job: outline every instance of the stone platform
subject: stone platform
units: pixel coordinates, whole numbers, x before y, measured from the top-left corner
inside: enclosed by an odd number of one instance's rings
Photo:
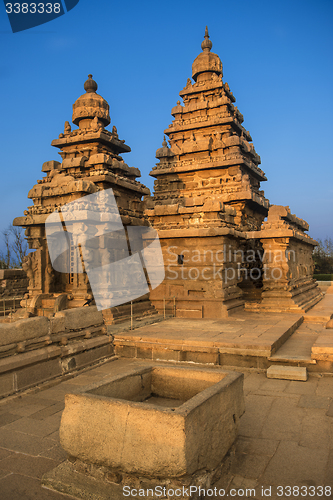
[[[267,368],[267,361],[303,322],[303,316],[294,314],[261,314],[244,312],[231,318],[220,320],[195,320],[174,318],[130,331],[114,334],[114,341],[115,353],[121,357],[140,358],[158,361],[162,360],[167,361],[203,363],[228,366],[243,366],[251,368]]]
[[[225,489],[225,497],[246,498],[245,489],[252,489],[251,499],[263,500],[262,489],[271,488],[270,500],[288,497],[278,496],[277,486],[305,486],[310,494],[302,498],[313,498],[313,488],[320,493],[319,486],[331,486],[333,482],[333,377],[310,376],[306,382],[266,379],[265,373],[251,373],[245,371],[244,390],[246,411],[241,419],[239,433],[228,470],[218,483],[216,487]],[[56,467],[68,458],[59,443],[59,426],[64,406],[64,394],[82,392],[85,387],[93,382],[101,382],[112,375],[117,375],[129,369],[147,364],[142,360],[121,359],[113,362],[108,362],[51,387],[37,388],[19,396],[6,398],[0,402],[0,488],[2,500],[65,500],[73,497],[43,488],[41,482],[42,476]],[[96,499],[96,480],[84,485],[91,497]],[[72,483],[80,481],[77,473],[71,476]],[[125,498],[120,484],[120,498]]]

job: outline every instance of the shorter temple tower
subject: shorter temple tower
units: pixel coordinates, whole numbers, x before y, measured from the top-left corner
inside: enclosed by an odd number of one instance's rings
[[[64,132],[60,134],[58,139],[52,141],[52,145],[60,149],[61,162],[49,161],[43,164],[42,171],[46,174],[29,192],[28,196],[34,203],[26,210],[23,217],[19,217],[14,220],[14,225],[26,227],[25,233],[30,248],[35,250],[24,259],[23,266],[29,280],[28,297],[22,304],[33,314],[48,314],[67,307],[78,307],[93,299],[92,293],[87,274],[75,272],[73,259],[74,249],[68,248],[69,273],[57,272],[52,266],[45,231],[45,223],[48,216],[65,205],[88,195],[112,188],[123,226],[149,226],[147,218],[143,213],[142,196],[150,194],[149,189],[135,179],[141,175],[138,169],[127,165],[120,155],[131,151],[124,140],[119,139],[116,126],[110,131],[106,129],[110,122],[109,105],[97,92],[97,84],[90,74],[84,85],[85,93],[74,102],[72,122],[79,127],[72,130],[68,121],[65,122]],[[129,305],[113,308],[109,313],[111,321],[128,313]],[[139,301],[141,305],[136,304],[136,310],[148,308],[147,295]],[[84,230],[86,221],[78,221]]]

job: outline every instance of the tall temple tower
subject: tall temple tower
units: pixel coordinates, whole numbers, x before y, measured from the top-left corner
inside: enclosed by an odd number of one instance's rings
[[[58,308],[82,306],[86,301],[92,299],[92,293],[88,278],[86,273],[70,272],[60,273],[53,269],[48,249],[45,230],[45,222],[48,216],[63,205],[99,191],[112,188],[123,226],[149,226],[148,220],[143,213],[142,196],[150,194],[149,189],[135,179],[141,175],[138,169],[127,165],[120,155],[132,150],[119,138],[115,125],[111,132],[105,128],[110,124],[109,104],[97,92],[97,84],[90,74],[84,85],[85,93],[74,102],[72,122],[79,127],[72,130],[68,121],[65,122],[64,132],[60,134],[58,139],[52,141],[52,145],[59,149],[62,162],[50,161],[43,164],[42,171],[46,174],[29,192],[28,197],[33,200],[33,205],[26,210],[23,217],[17,217],[13,224],[27,228],[25,232],[30,249],[36,249],[25,258],[23,265],[29,279],[29,298],[23,303],[31,313],[40,314],[42,309],[52,312]],[[87,220],[78,221],[84,230]],[[118,306],[116,314],[121,315],[122,306]],[[69,260],[73,253],[69,248]]]
[[[162,148],[157,151],[156,156],[160,161],[150,174],[156,177],[154,199],[155,205],[173,203],[175,197],[178,201],[187,200],[194,202],[186,206],[202,207],[204,202],[213,198],[235,210],[234,224],[241,230],[255,230],[259,228],[268,211],[268,202],[260,188],[260,182],[267,180],[263,171],[259,168],[260,158],[255,151],[250,134],[243,126],[243,117],[234,104],[236,100],[229,88],[228,84],[222,81],[222,64],[219,56],[211,52],[212,45],[206,26],[205,38],[201,45],[202,51],[193,62],[192,73],[193,83],[188,79],[186,87],[179,94],[183,99],[183,105],[178,101],[171,113],[175,118],[165,133],[169,138],[170,148],[164,140]],[[183,218],[187,223],[180,223],[179,228],[192,227],[203,228],[207,224],[219,227],[227,225],[217,209],[213,217],[212,212],[201,210],[200,216]],[[198,214],[198,209],[192,212]],[[157,227],[162,227],[158,221]]]
[[[164,136],[162,147],[155,152],[159,161],[150,174],[156,178],[154,196],[146,199],[146,212],[153,227],[157,229],[163,250],[166,269],[166,276],[162,285],[151,293],[150,297],[157,309],[161,310],[166,301],[168,309],[176,306],[178,316],[198,318],[221,318],[244,308],[245,301],[260,302],[265,288],[262,275],[263,259],[263,244],[260,238],[262,224],[269,211],[269,203],[260,187],[260,183],[267,180],[264,173],[259,167],[260,159],[253,146],[251,135],[243,126],[243,116],[235,105],[235,99],[227,84],[222,81],[223,72],[220,58],[211,51],[212,44],[206,27],[202,50],[192,64],[192,76],[194,83],[188,78],[186,86],[180,93],[184,103],[177,102],[171,113],[175,119],[164,132],[169,139],[169,146]],[[315,241],[308,237],[310,256]],[[298,230],[305,230],[299,218]]]

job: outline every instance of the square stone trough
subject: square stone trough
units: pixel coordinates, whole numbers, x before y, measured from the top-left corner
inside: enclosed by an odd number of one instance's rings
[[[192,474],[201,469],[213,470],[219,465],[236,438],[239,420],[244,411],[243,384],[243,374],[215,369],[205,369],[178,367],[145,366],[104,380],[102,384],[89,386],[83,393],[66,395],[65,405],[60,428],[60,439],[62,447],[72,457],[86,463],[109,468],[129,474],[159,478],[164,477],[174,478]]]

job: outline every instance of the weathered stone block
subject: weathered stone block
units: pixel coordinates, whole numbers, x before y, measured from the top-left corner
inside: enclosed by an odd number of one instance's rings
[[[0,324],[0,346],[3,346],[9,344],[21,342],[28,339],[37,338],[44,336],[48,334],[48,319],[45,317],[34,317],[36,318],[31,318],[19,320],[13,323]]]
[[[15,381],[15,377],[13,373],[9,373],[11,374],[1,374],[0,377],[0,396],[2,397],[11,394],[16,391]]]
[[[106,344],[106,345],[92,349],[79,353],[75,355],[75,367],[78,369],[88,366],[97,361],[113,354],[113,346],[110,344]]]
[[[177,308],[176,311],[176,317],[179,318],[187,318],[192,319],[197,318],[201,318],[203,317],[202,308],[198,309],[192,309],[188,308],[188,309]]]
[[[152,359],[152,349],[150,348],[146,348],[138,346],[137,347],[137,357],[143,359]]]
[[[209,364],[215,364],[213,365],[219,364],[219,353],[217,352],[205,352],[189,351],[185,351],[184,353],[185,361],[188,362],[196,363]]]
[[[200,469],[213,469],[219,464],[236,438],[239,418],[244,411],[243,390],[243,375],[238,373],[212,370],[197,370],[182,368],[146,367],[110,378],[101,385],[90,386],[83,394],[70,394],[66,396],[66,405],[63,413],[60,430],[60,438],[63,448],[72,456],[89,463],[117,468],[126,473],[145,474],[151,477],[176,477],[192,473]]]
[[[103,324],[103,316],[102,311],[98,311],[96,306],[83,307],[61,311],[55,314],[55,318],[64,318],[66,330],[76,330],[86,328],[92,326],[99,325]]]
[[[172,350],[171,345],[169,349],[161,347],[153,348],[152,351],[152,356],[153,360],[160,361],[174,361],[179,362],[184,360],[183,357],[183,352],[179,350],[173,349]]]
[[[65,330],[65,326],[66,320],[65,316],[62,316],[58,317],[56,316],[49,319],[50,323],[50,333],[52,334],[62,332],[66,331]]]
[[[136,347],[134,346],[120,345],[115,344],[115,354],[125,358],[135,358],[136,356]]]
[[[282,379],[290,380],[307,381],[307,369],[304,367],[285,366],[277,365],[271,365],[267,370],[267,378]]]
[[[62,374],[60,363],[58,358],[53,360],[49,360],[43,363],[27,367],[17,372],[17,388],[18,390],[30,387],[44,381],[49,380],[58,376]]]
[[[42,166],[42,171],[45,172],[49,172],[56,169],[59,169],[60,165],[61,165],[60,162],[52,160],[50,161],[44,162]]]

